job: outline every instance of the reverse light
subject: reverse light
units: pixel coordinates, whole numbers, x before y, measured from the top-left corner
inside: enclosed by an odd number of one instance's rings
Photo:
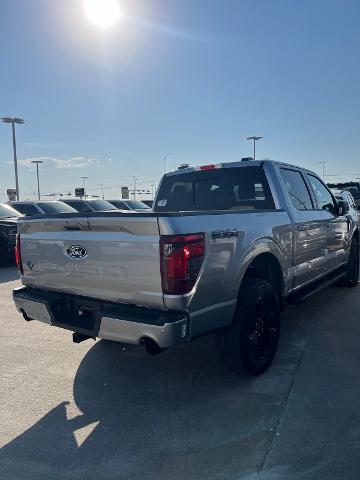
[[[17,234],[16,236],[15,255],[15,259],[18,270],[20,275],[23,275],[23,268],[21,256],[20,238],[20,234]]]
[[[190,292],[194,286],[199,274],[205,252],[205,238],[203,233],[183,235],[162,235],[160,238],[160,254],[161,268],[162,288],[164,294],[182,295]]]

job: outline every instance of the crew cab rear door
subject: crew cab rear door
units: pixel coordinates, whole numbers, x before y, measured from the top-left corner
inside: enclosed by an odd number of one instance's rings
[[[325,228],[326,221],[322,211],[316,210],[310,191],[305,179],[304,174],[301,170],[295,168],[285,167],[281,167],[280,172],[288,197],[288,205],[294,222],[293,229],[293,265],[295,281],[295,287],[299,287],[311,282],[325,274],[324,255],[326,233]]]
[[[348,240],[349,230],[349,221],[346,215],[337,215],[337,209],[336,202],[332,194],[319,178],[311,174],[307,174],[307,178],[314,196],[316,208],[323,216],[325,220],[325,242],[324,259],[326,272],[329,273],[343,264],[346,260],[346,245]]]

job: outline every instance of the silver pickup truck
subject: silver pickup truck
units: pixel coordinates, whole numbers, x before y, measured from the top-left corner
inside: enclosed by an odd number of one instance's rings
[[[264,372],[274,357],[279,339],[281,314],[285,301],[300,302],[321,289],[335,282],[351,287],[357,286],[359,274],[359,221],[350,213],[346,202],[337,200],[318,176],[302,168],[271,161],[243,161],[231,163],[181,169],[165,174],[157,191],[153,210],[148,213],[102,212],[37,216],[19,220],[16,255],[23,287],[14,290],[13,296],[17,308],[27,321],[36,320],[73,331],[74,342],[96,337],[124,343],[144,345],[151,354],[215,331],[218,350],[228,368],[254,375]]]

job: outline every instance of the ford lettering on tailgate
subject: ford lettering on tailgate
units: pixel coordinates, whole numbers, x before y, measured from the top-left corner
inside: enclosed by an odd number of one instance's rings
[[[66,248],[66,255],[72,258],[79,259],[81,259],[87,257],[88,253],[85,247],[80,245],[71,245]]]

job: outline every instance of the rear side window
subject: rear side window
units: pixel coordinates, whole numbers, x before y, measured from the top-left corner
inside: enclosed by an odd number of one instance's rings
[[[275,209],[274,203],[266,177],[262,167],[255,166],[249,167],[224,168],[192,172],[165,177],[161,185],[154,208],[155,211],[194,211],[217,210],[254,210]]]
[[[128,210],[129,210],[129,208],[124,202],[120,201],[111,201],[109,202],[117,208],[117,209]]]
[[[27,216],[38,215],[42,213],[33,205],[29,204],[28,204],[15,204],[14,207],[21,213]]]
[[[117,210],[117,208],[115,206],[108,202],[104,200],[91,200],[89,203],[93,211],[106,211]]]
[[[38,205],[44,212],[49,214],[54,213],[73,213],[77,210],[75,210],[70,206],[62,202],[53,201],[55,202],[50,202],[48,203],[44,202],[38,203]]]
[[[292,203],[296,209],[301,210],[306,210],[313,209],[312,201],[309,192],[302,175],[299,171],[288,169],[281,168],[280,171],[283,179],[290,198]]]
[[[91,210],[84,201],[75,201],[67,200],[66,203],[68,205],[75,209],[76,211],[81,212],[91,212]]]

